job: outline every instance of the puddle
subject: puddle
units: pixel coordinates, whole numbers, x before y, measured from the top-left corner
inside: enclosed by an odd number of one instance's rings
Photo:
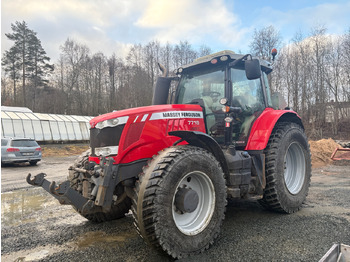
[[[104,232],[100,231],[95,231],[93,232],[88,232],[81,236],[80,236],[76,242],[76,244],[78,248],[83,248],[98,245],[113,245],[122,243],[130,239],[130,238],[134,238],[137,237],[137,233],[124,233],[116,235],[109,235]]]
[[[49,251],[47,250],[40,250],[42,251],[35,252],[30,254],[25,257],[21,257],[18,259],[23,259],[18,261],[37,261],[44,258],[49,255]]]
[[[52,205],[60,205],[55,198],[41,188],[34,188],[32,189],[26,189],[3,193],[1,195],[1,221],[2,225],[7,226],[12,226],[24,223],[26,223],[37,220],[30,215],[39,210],[44,209]]]

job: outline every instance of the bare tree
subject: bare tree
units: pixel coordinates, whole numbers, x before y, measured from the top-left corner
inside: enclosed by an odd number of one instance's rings
[[[281,43],[281,37],[279,31],[277,31],[273,26],[269,26],[259,29],[260,30],[255,29],[254,32],[252,42],[250,43],[250,47],[252,54],[258,56],[263,59],[266,60],[271,61],[271,50],[274,48],[279,48],[279,47]]]
[[[64,112],[66,113],[81,112],[81,105],[81,101],[80,97],[76,97],[77,94],[81,93],[80,78],[82,74],[82,69],[85,62],[89,54],[89,50],[87,46],[76,43],[75,41],[68,38],[64,44],[61,48],[62,53],[61,56],[61,66],[62,64],[61,72],[62,76],[61,78],[62,82],[61,85],[67,96],[66,99],[65,109]],[[80,105],[76,104],[78,102]]]

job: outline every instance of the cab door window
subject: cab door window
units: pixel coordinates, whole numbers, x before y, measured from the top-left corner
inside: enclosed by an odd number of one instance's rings
[[[242,112],[236,115],[233,122],[233,134],[232,138],[237,142],[237,146],[245,146],[246,143],[249,136],[250,129],[252,125],[255,120],[261,113],[265,107],[263,92],[261,85],[260,79],[248,80],[246,77],[245,71],[242,69],[231,69],[232,93],[232,101],[231,105],[234,107],[240,107]]]

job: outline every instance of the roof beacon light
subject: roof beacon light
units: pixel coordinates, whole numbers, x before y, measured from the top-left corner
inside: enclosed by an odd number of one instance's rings
[[[273,62],[275,59],[276,54],[277,56],[277,49],[275,48],[274,47],[271,51],[272,58]]]
[[[216,64],[217,63],[217,59],[215,58],[210,61],[212,65],[213,64]]]

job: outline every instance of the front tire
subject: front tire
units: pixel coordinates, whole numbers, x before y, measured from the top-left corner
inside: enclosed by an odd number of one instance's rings
[[[218,235],[224,216],[226,201],[226,189],[223,171],[219,163],[212,154],[205,150],[187,145],[168,148],[163,151],[152,160],[149,166],[145,167],[136,184],[135,193],[133,200],[132,210],[138,232],[147,242],[157,248],[161,248],[175,258],[181,258],[196,254],[208,249]]]
[[[265,208],[284,213],[293,213],[299,210],[305,200],[308,193],[311,177],[311,158],[310,149],[307,138],[301,126],[294,123],[277,123],[271,135],[267,146],[265,150],[266,159],[265,163],[266,175],[266,187],[264,191],[263,199],[259,201]]]

